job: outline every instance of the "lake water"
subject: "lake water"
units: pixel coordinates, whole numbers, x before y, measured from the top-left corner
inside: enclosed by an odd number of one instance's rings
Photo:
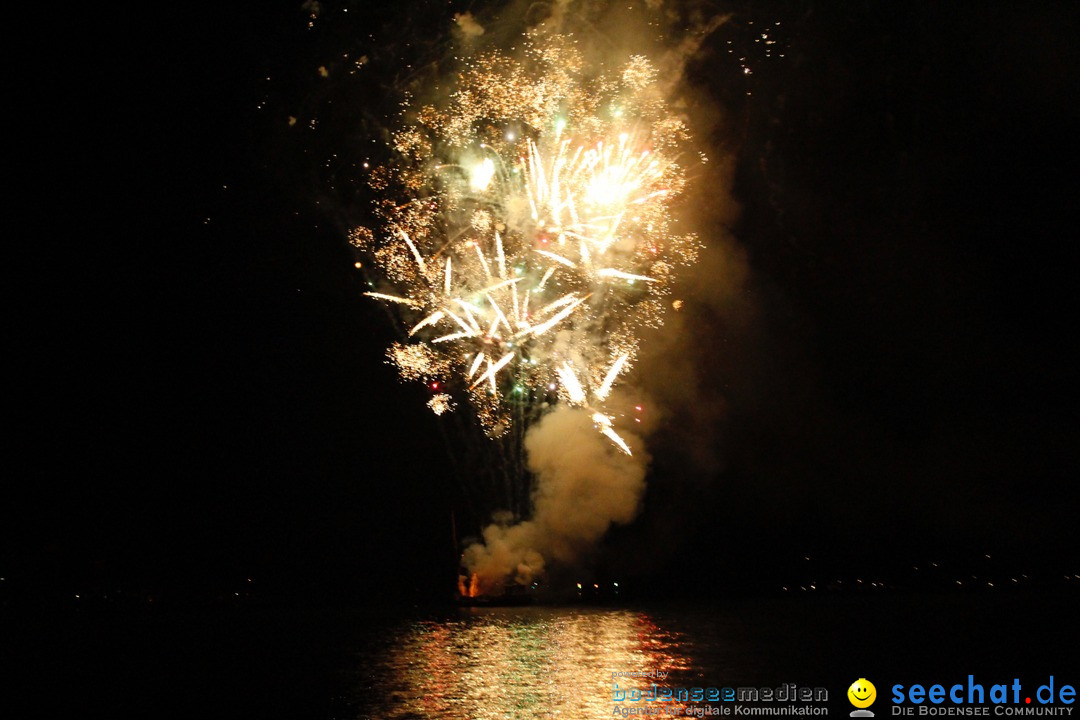
[[[417,609],[246,607],[125,615],[88,615],[18,621],[27,645],[5,643],[6,655],[31,672],[33,682],[17,686],[38,716],[63,717],[310,718],[320,720],[478,720],[528,718],[606,718],[632,703],[615,701],[613,692],[658,687],[824,687],[829,717],[847,717],[846,688],[861,676],[876,683],[884,710],[892,684],[963,682],[970,673],[986,685],[1018,679],[1032,690],[1052,673],[1061,682],[1080,684],[1076,648],[1080,635],[1076,596],[980,595],[959,596],[821,597],[619,607],[587,606],[425,610]],[[717,707],[725,703],[667,703],[666,708]],[[664,678],[628,677],[626,673],[657,672]]]

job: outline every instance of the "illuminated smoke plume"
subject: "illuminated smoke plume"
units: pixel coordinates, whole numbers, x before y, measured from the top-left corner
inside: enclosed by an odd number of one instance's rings
[[[517,524],[493,523],[484,530],[483,541],[466,548],[464,560],[467,569],[476,575],[479,594],[495,594],[506,580],[526,585],[544,574],[546,558],[566,566],[574,564],[582,553],[599,541],[613,523],[626,525],[636,516],[645,484],[647,458],[637,437],[628,433],[623,435],[635,450],[633,457],[620,452],[592,431],[593,421],[588,411],[560,405],[528,430],[525,442],[529,469],[536,477],[532,519]]]

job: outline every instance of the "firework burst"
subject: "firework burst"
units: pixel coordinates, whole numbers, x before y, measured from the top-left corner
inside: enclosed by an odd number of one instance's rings
[[[596,429],[627,455],[632,451],[616,430],[616,416],[604,407],[612,390],[635,364],[642,329],[660,325],[676,269],[693,262],[700,244],[695,236],[676,232],[672,212],[684,186],[686,160],[695,160],[684,124],[665,106],[653,64],[643,56],[629,57],[621,66],[599,71],[585,66],[571,37],[529,35],[520,59],[494,52],[463,62],[448,100],[441,105],[405,103],[401,128],[393,136],[394,161],[372,173],[372,185],[379,194],[378,227],[358,229],[351,237],[378,271],[382,282],[367,295],[392,306],[404,321],[409,342],[393,344],[387,354],[404,379],[427,382],[435,393],[428,405],[437,415],[454,410],[457,397],[471,403],[489,437],[505,435],[516,418],[528,423],[559,402],[589,409]]]

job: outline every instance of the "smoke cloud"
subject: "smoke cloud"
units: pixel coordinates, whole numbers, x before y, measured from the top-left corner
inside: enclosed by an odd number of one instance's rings
[[[470,12],[454,14],[454,18],[458,32],[465,38],[474,38],[483,35],[485,31],[484,27],[477,21]]]
[[[573,564],[604,535],[612,524],[628,524],[637,516],[644,487],[649,457],[640,438],[625,432],[622,436],[635,454],[629,457],[594,430],[590,411],[560,405],[529,429],[525,440],[528,468],[536,477],[532,519],[516,524],[508,524],[507,518],[498,519],[483,530],[483,541],[467,548],[463,557],[466,568],[476,575],[480,594],[496,594],[507,579],[525,586],[544,573],[546,557],[564,566]]]

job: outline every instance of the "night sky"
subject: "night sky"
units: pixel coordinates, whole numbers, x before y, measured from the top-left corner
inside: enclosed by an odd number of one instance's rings
[[[356,161],[379,154],[380,121],[392,110],[408,64],[439,48],[437,38],[468,3],[411,2],[384,9],[328,2],[311,30],[298,1],[257,8],[152,8],[134,30],[97,21],[55,69],[36,129],[13,150],[27,234],[8,242],[32,246],[33,268],[18,274],[11,302],[9,475],[4,494],[0,570],[24,602],[55,602],[75,589],[125,585],[179,597],[218,593],[250,578],[261,592],[324,597],[367,593],[393,576],[395,593],[421,598],[456,575],[450,512],[462,514],[462,480],[448,461],[443,430],[423,405],[423,389],[400,384],[382,355],[395,330],[381,309],[365,299],[344,232],[366,212]],[[997,556],[1009,567],[1078,572],[1074,277],[1078,37],[1076,10],[1066,3],[820,3],[805,1],[708,4],[706,11],[735,13],[710,39],[688,73],[723,123],[712,134],[713,155],[735,157],[733,195],[741,210],[729,229],[750,270],[735,304],[688,303],[705,352],[693,364],[702,406],[676,411],[650,443],[654,461],[644,509],[636,525],[614,531],[592,568],[648,587],[697,569],[719,589],[751,582],[770,588],[796,576],[805,555],[841,572],[881,571],[913,561]],[[743,74],[729,47],[754,52],[755,28],[777,20],[788,55]],[[365,72],[348,77],[344,53],[371,58]]]

